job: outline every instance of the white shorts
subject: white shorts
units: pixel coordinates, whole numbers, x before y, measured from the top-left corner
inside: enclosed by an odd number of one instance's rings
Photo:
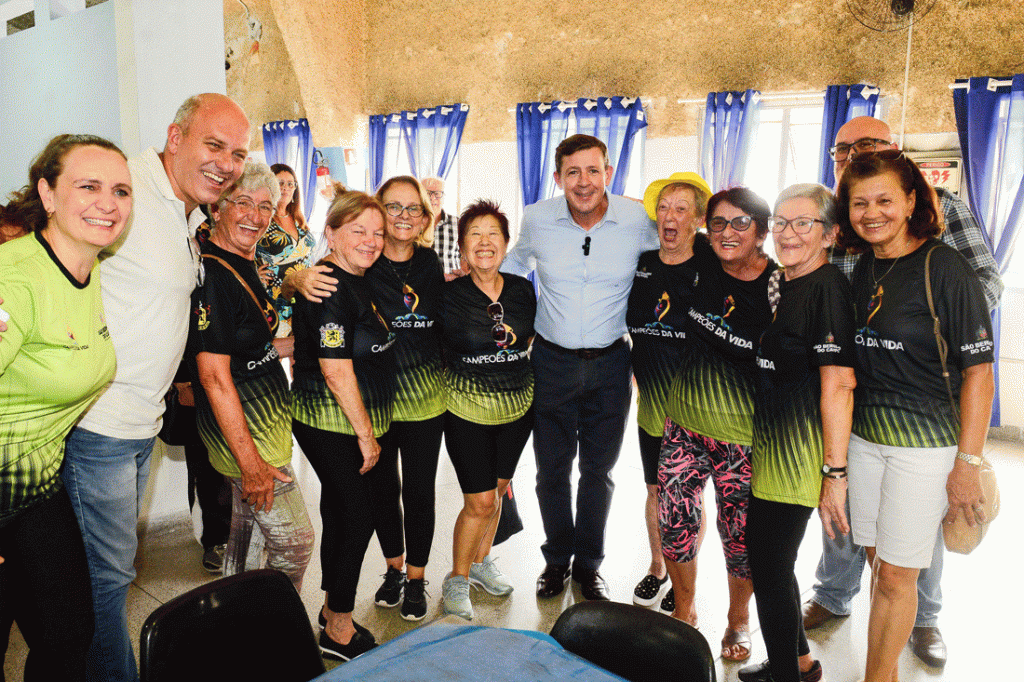
[[[855,543],[865,547],[874,547],[879,558],[892,565],[909,568],[925,568],[930,566],[939,526],[948,506],[946,482],[954,463],[957,447],[925,448],[894,447],[876,444],[851,434],[848,457],[851,526]]]

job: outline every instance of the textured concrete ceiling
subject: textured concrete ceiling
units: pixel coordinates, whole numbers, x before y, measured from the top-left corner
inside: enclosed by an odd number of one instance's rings
[[[703,99],[709,91],[756,88],[764,92],[822,90],[830,83],[872,82],[894,98],[890,119],[900,119],[907,32],[879,33],[856,23],[844,0],[698,0],[685,4],[660,0],[614,2],[517,0],[247,0],[251,17],[258,17],[263,29],[259,52],[253,55],[249,25],[239,0],[225,0],[226,43],[232,54],[227,87],[257,122],[304,115],[310,119],[317,145],[365,144],[367,115],[460,101],[471,105],[464,141],[515,138],[514,106],[517,102],[605,95],[640,95],[649,103],[650,137],[694,134],[697,106],[677,100]],[[955,77],[1011,74],[1024,67],[1024,17],[1019,0],[937,0],[935,8],[914,27],[907,132],[955,131],[949,85]]]

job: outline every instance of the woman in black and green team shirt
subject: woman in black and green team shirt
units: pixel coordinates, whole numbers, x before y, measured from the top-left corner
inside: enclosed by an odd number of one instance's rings
[[[705,234],[696,235],[704,220],[707,202],[712,193],[703,178],[693,172],[681,172],[650,184],[644,193],[644,203],[648,214],[657,224],[660,248],[643,253],[640,257],[628,300],[626,323],[632,340],[631,361],[638,388],[637,418],[640,453],[647,493],[645,517],[651,551],[651,563],[646,576],[638,583],[632,599],[637,605],[650,606],[658,599],[668,578],[663,556],[658,521],[658,460],[665,423],[669,389],[682,361],[689,307],[699,279],[697,261],[704,261],[706,268],[718,262]]]
[[[473,608],[469,596],[470,582],[495,595],[506,595],[514,590],[507,577],[497,568],[489,554],[500,515],[501,502],[533,427],[533,373],[527,353],[534,334],[536,296],[531,282],[521,277],[499,272],[509,241],[508,219],[492,202],[480,201],[467,208],[458,221],[459,248],[471,272],[444,285],[443,329],[448,397],[444,439],[464,496],[464,506],[456,521],[453,543],[453,569],[443,586],[443,612],[472,620]]]
[[[211,210],[216,225],[202,248],[204,282],[193,294],[188,358],[193,375],[197,426],[214,469],[228,478],[233,492],[231,525],[224,561],[225,576],[259,567],[263,555],[248,557],[251,536],[256,525],[266,540],[269,567],[285,572],[299,591],[316,538],[298,484],[294,481],[291,466],[290,394],[275,340],[277,316],[258,275],[254,261],[257,241],[266,231],[279,194],[278,182],[267,165],[248,161],[241,177]]]
[[[714,481],[718,512],[718,528],[725,554],[730,600],[728,619],[721,650],[723,659],[738,661],[750,656],[749,602],[752,591],[744,534],[749,493],[756,344],[772,316],[768,298],[768,280],[777,265],[761,251],[768,232],[769,205],[748,188],[736,187],[716,193],[708,202],[706,223],[710,242],[719,261],[700,276],[687,331],[687,351],[671,388],[666,426],[659,463],[659,521],[665,558],[674,588],[674,616],[695,625],[694,597],[697,555],[701,539],[703,487],[710,476]]]
[[[440,346],[440,326],[437,322],[444,276],[435,251],[416,242],[434,217],[426,192],[412,176],[397,176],[386,181],[375,194],[386,210],[384,253],[366,273],[373,299],[396,335],[395,354],[397,376],[394,409],[389,435],[373,473],[377,489],[375,529],[388,567],[383,584],[374,596],[377,606],[395,607],[405,591],[400,615],[407,620],[421,620],[427,612],[424,576],[435,529],[435,482],[443,428],[445,397]],[[400,452],[402,468],[401,484],[395,472]],[[402,557],[407,545],[408,557]]]
[[[384,210],[377,200],[358,191],[338,194],[328,210],[324,236],[330,252],[320,264],[328,267],[327,274],[339,280],[337,290],[319,304],[298,297],[294,310],[295,352],[293,395],[293,433],[322,483],[320,508],[323,524],[321,547],[322,587],[328,593],[318,621],[325,628],[319,639],[322,652],[347,661],[377,646],[373,635],[351,619],[363,557],[374,530],[374,485],[367,474],[376,463],[390,425],[395,386],[394,336],[373,302],[364,273],[380,257],[384,241]]]
[[[849,531],[844,511],[846,494],[846,459],[853,405],[853,314],[849,283],[841,271],[827,260],[835,238],[835,203],[832,193],[820,184],[798,184],[781,192],[770,222],[778,260],[785,270],[779,282],[779,298],[772,323],[761,337],[757,360],[758,372],[753,431],[751,496],[747,514],[746,539],[759,619],[769,661],[740,670],[739,678],[745,682],[813,682],[821,679],[821,665],[812,658],[802,624],[799,590],[794,570],[798,550],[813,508],[819,507],[823,524],[830,537]]]
[[[890,680],[913,626],[917,607],[916,582],[920,569],[929,566],[941,520],[964,514],[971,522],[982,519],[979,468],[994,394],[992,329],[985,299],[975,274],[961,254],[936,239],[942,230],[933,190],[914,163],[897,150],[858,154],[843,173],[837,192],[841,245],[863,254],[855,267],[852,283],[856,320],[855,338],[857,390],[849,452],[851,525],[855,543],[865,547],[875,582],[870,619],[866,680]],[[944,376],[926,293],[925,263],[930,252],[930,282],[941,334],[948,346],[949,389]],[[950,404],[950,391],[959,404],[959,417]]]

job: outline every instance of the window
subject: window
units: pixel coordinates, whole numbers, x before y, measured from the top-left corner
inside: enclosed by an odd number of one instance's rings
[[[762,107],[760,125],[756,141],[749,158],[744,183],[771,204],[782,189],[797,182],[816,182],[823,110],[820,96],[815,96],[814,101],[806,103],[795,103],[782,100],[765,102]]]

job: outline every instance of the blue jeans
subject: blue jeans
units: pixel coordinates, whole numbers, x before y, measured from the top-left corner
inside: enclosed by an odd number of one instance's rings
[[[629,346],[624,344],[599,357],[587,360],[535,343],[531,357],[535,377],[533,442],[537,466],[537,495],[546,538],[541,549],[547,564],[568,565],[572,559],[576,569],[598,569],[603,559],[605,532],[614,487],[611,472],[618,458],[631,398]],[[572,465],[578,454],[580,476],[576,498],[575,518],[573,512],[571,482]]]
[[[852,534],[843,535],[832,541],[822,528],[823,551],[815,575],[816,579],[812,600],[836,615],[850,615],[850,603],[861,587],[861,577],[866,561],[866,553],[863,548],[853,543]],[[921,571],[917,582],[918,592],[918,608],[914,627],[935,627],[941,606],[942,594],[940,585],[944,558],[944,543],[940,524],[933,552],[931,565]],[[847,499],[846,514],[849,519],[849,499]]]
[[[95,616],[95,632],[87,659],[87,678],[115,682],[130,682],[139,679],[127,623],[126,600],[129,587],[135,576],[134,563],[138,542],[136,530],[141,499],[146,487],[154,438],[135,440],[116,439],[75,427],[68,436],[62,477],[82,532],[89,568]]]

